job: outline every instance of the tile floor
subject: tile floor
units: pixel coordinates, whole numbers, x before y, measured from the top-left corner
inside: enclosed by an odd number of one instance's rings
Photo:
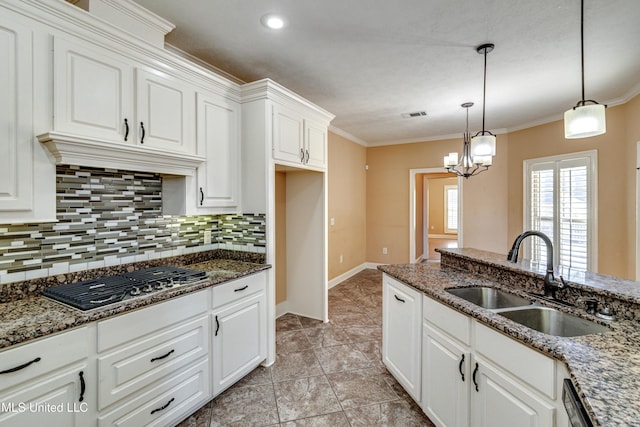
[[[276,320],[276,361],[270,368],[259,367],[238,383],[210,402],[182,423],[178,427],[197,426],[280,426],[284,427],[305,426],[319,427],[324,426],[384,426],[403,427],[434,426],[385,368],[381,360],[382,290],[380,272],[376,270],[365,270],[329,290],[329,324],[287,313]]]

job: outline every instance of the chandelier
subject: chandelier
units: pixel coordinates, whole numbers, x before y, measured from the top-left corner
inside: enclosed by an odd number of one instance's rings
[[[478,132],[472,139],[470,136],[468,122],[468,109],[475,104],[471,102],[467,102],[460,105],[466,109],[466,129],[463,138],[463,151],[460,157],[454,152],[444,157],[444,167],[449,172],[454,173],[467,179],[487,170],[492,164],[492,160],[496,152],[496,137],[490,132],[485,130],[485,111],[486,89],[486,76],[487,54],[495,48],[494,44],[484,44],[476,48],[478,53],[484,55],[484,69],[483,102],[482,131]]]

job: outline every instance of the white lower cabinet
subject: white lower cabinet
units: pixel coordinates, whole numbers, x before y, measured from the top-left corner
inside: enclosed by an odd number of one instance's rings
[[[12,348],[2,352],[0,360],[0,426],[22,427],[41,425],[53,427],[82,427],[95,425],[95,392],[96,388],[95,371],[88,360],[90,335],[87,328],[79,328]]]
[[[474,364],[471,425],[479,427],[515,427],[519,426],[534,427],[555,426],[555,407],[554,403],[538,395],[529,387],[501,370],[497,366],[476,356]],[[522,363],[527,363],[523,359]]]
[[[410,287],[386,275],[383,275],[383,330],[382,351],[383,361],[387,368],[411,396],[419,403],[421,396],[421,328],[422,294]]]
[[[120,315],[90,323],[85,326],[0,351],[0,427],[20,427],[43,426],[51,427],[164,426],[175,425],[202,406],[213,397],[232,385],[265,361],[267,354],[267,313],[266,300],[267,272],[261,272]]]
[[[98,390],[99,426],[114,426],[170,425],[176,423],[205,403],[211,397],[209,345],[210,327],[208,320],[209,289],[182,296],[136,311],[98,322],[97,327],[99,353],[97,359],[99,383]]]
[[[439,332],[425,321],[423,325],[422,370],[423,401],[422,409],[436,425],[456,427],[463,427],[468,425],[470,404],[469,396],[470,392],[471,373],[469,369],[471,360],[471,353],[469,348]]]
[[[388,276],[383,274],[383,360],[387,368],[414,399],[436,426],[457,427],[563,427],[567,425],[567,419],[561,399],[562,379],[569,376],[562,363],[544,355],[445,305]]]
[[[217,395],[232,385],[256,367],[266,359],[267,346],[266,337],[266,273],[261,273],[224,284],[214,288],[213,293],[214,310],[212,314],[213,329],[212,358],[213,394]]]

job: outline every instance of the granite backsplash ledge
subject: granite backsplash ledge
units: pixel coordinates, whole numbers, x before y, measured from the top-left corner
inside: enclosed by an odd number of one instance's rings
[[[179,256],[162,258],[151,260],[98,268],[69,273],[60,274],[28,280],[4,284],[0,284],[0,304],[19,300],[27,297],[41,294],[44,289],[48,287],[88,280],[93,278],[120,274],[151,267],[167,265],[181,267],[219,259],[225,259],[257,264],[266,264],[266,254],[219,249],[193,253]]]
[[[617,318],[622,319],[640,321],[640,282],[594,273],[561,268],[555,271],[556,278],[563,277],[568,286],[556,292],[557,298],[581,308],[586,308],[586,301],[590,299],[596,300],[599,308],[608,307],[614,311]],[[441,265],[444,269],[451,268],[467,272],[475,276],[486,278],[504,285],[540,294],[544,292],[544,285],[545,265],[524,260],[514,263],[507,261],[506,255],[469,248],[459,248],[457,249],[436,249],[441,255]]]

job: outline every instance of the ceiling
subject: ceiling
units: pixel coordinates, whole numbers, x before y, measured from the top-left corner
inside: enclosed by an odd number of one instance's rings
[[[519,129],[558,119],[581,98],[580,77],[580,0],[180,0],[134,0],[177,26],[165,39],[168,43],[246,82],[270,78],[336,115],[331,125],[358,142],[368,146],[461,137],[466,121],[461,103],[469,101],[476,103],[470,110],[470,125],[472,134],[482,128],[483,56],[476,53],[476,47],[489,41],[497,46],[487,57],[486,128],[495,132]],[[613,105],[621,103],[640,92],[640,0],[585,0],[585,72],[586,98]],[[287,19],[287,27],[278,31],[267,29],[259,21],[266,13],[279,13]],[[406,119],[401,114],[426,110],[427,116]]]

